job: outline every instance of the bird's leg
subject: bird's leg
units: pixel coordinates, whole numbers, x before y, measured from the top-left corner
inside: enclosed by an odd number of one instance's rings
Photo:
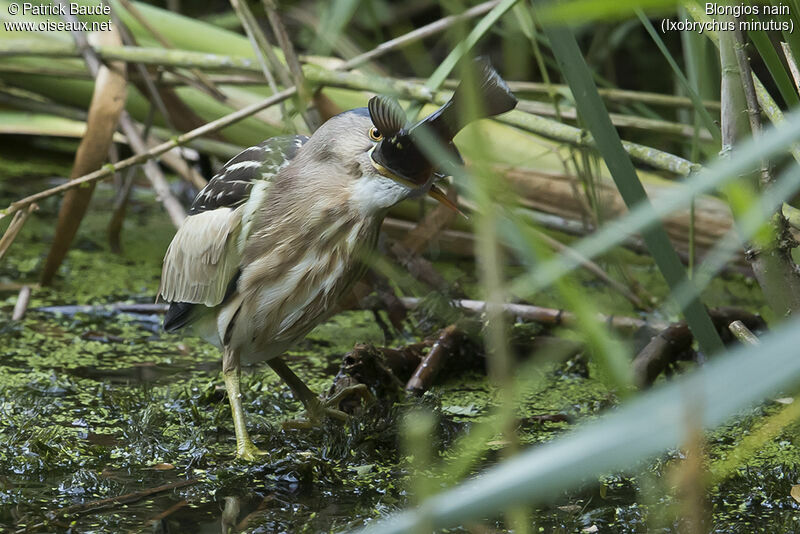
[[[267,453],[258,449],[253,443],[247,431],[244,411],[242,407],[240,388],[240,381],[241,371],[238,354],[226,347],[223,354],[223,376],[232,412],[236,441],[236,458],[248,461],[254,461],[256,457]]]
[[[323,401],[307,387],[303,381],[291,370],[281,358],[275,358],[268,360],[269,365],[290,388],[296,398],[302,402],[312,423],[317,423],[322,416],[327,416],[340,421],[346,421],[349,417],[347,414],[335,408],[335,407],[342,398],[342,394],[337,394],[332,401]],[[355,390],[348,394],[356,393]]]

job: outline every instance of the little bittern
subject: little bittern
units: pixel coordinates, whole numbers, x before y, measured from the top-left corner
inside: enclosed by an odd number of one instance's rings
[[[311,137],[297,136],[272,138],[233,157],[194,199],[188,216],[169,245],[164,261],[159,295],[170,304],[163,326],[169,332],[188,327],[223,350],[223,375],[233,416],[238,458],[252,459],[259,453],[247,433],[239,388],[240,362],[267,361],[311,414],[341,415],[326,407],[285,364],[279,356],[334,311],[336,302],[364,274],[366,258],[375,247],[381,223],[389,207],[409,197],[427,193],[442,202],[450,202],[432,183],[437,167],[428,148],[433,142],[453,154],[452,138],[468,121],[509,111],[517,101],[488,62],[478,60],[476,86],[461,84],[447,104],[415,125],[408,125],[405,113],[396,101],[385,97],[372,97],[368,107],[347,111],[328,120]],[[464,106],[464,101],[473,96],[474,106]]]

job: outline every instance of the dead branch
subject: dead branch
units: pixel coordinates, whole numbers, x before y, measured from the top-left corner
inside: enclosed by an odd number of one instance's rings
[[[574,326],[577,321],[573,313],[567,311],[524,304],[506,303],[502,305],[503,312],[518,319],[535,322],[551,326]],[[633,332],[644,327],[659,329],[667,328],[668,324],[661,321],[648,321],[641,319],[629,317],[598,314],[597,320],[606,323],[609,327],[629,333]],[[486,302],[482,301],[465,299],[456,299],[451,301],[452,305],[468,314],[483,314],[486,310]],[[400,299],[408,309],[415,309],[421,304],[422,299],[409,297],[405,297]]]
[[[641,388],[649,387],[661,373],[677,361],[694,359],[694,352],[692,346],[694,339],[685,321],[681,321],[661,330],[637,355],[633,363],[634,383]],[[734,308],[720,308],[708,310],[713,323],[725,343],[731,342],[732,337],[728,328],[733,321],[740,321],[750,329],[761,329],[766,328],[766,324],[760,316],[746,311]]]
[[[428,390],[431,386],[448,359],[453,353],[461,335],[455,324],[451,325],[442,330],[427,355],[425,355],[406,384],[405,389],[407,392],[418,395]]]

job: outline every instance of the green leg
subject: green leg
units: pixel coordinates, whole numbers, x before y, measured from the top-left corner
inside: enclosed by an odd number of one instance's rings
[[[291,389],[295,397],[302,402],[312,423],[318,422],[322,416],[327,416],[342,421],[346,421],[349,416],[340,410],[330,407],[325,403],[305,385],[301,379],[291,370],[281,358],[268,359],[268,363],[276,373]],[[308,426],[306,425],[289,425],[292,426]]]
[[[260,450],[255,446],[250,438],[246,428],[245,415],[242,406],[240,388],[240,368],[237,361],[232,365],[224,365],[229,363],[227,358],[224,358],[223,375],[227,393],[231,407],[236,439],[236,458],[248,461],[252,461],[256,460],[257,456],[267,454],[266,452]]]

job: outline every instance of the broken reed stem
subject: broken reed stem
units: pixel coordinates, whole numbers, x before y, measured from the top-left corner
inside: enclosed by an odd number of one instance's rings
[[[459,332],[456,325],[451,325],[442,330],[428,353],[424,356],[405,386],[405,390],[414,394],[421,394],[428,390],[447,360],[455,350],[455,345],[458,341],[458,336]]]
[[[759,339],[741,320],[737,320],[730,323],[728,327],[730,331],[742,344],[755,346],[761,344]]]
[[[19,321],[23,318],[27,310],[31,295],[31,288],[28,284],[21,288],[16,302],[13,311],[11,319],[13,322]]]
[[[6,231],[0,239],[0,261],[4,257],[7,251],[22,228],[28,217],[33,211],[38,210],[38,206],[34,203],[31,202],[26,205],[24,210],[17,210],[13,218]]]

